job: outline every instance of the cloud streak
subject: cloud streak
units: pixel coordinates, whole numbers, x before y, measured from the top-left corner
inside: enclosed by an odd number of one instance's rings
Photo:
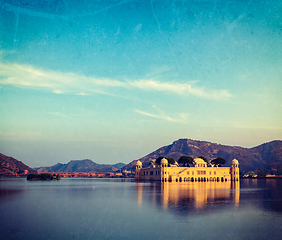
[[[68,118],[69,116],[61,113],[59,112],[47,112],[48,114],[57,116],[62,117]]]
[[[65,94],[65,93],[77,95],[90,95],[94,93],[113,95],[111,91],[118,88],[129,90],[139,89],[138,90],[168,93],[183,96],[194,96],[209,99],[225,99],[231,97],[231,95],[228,90],[209,90],[195,86],[189,83],[163,82],[153,79],[146,79],[121,81],[113,79],[101,78],[97,78],[71,73],[65,73],[57,71],[49,71],[35,68],[29,65],[11,64],[0,64],[0,84],[5,85],[11,85],[19,87],[23,87],[37,89],[44,89],[57,94]]]
[[[183,113],[179,115],[179,117],[178,118],[174,118],[166,115],[167,114],[162,113],[158,114],[154,114],[143,111],[136,109],[134,110],[135,112],[148,117],[159,119],[166,121],[173,122],[183,123],[187,123],[187,116],[188,114]]]
[[[203,98],[216,99],[231,97],[231,95],[228,90],[212,90],[208,91],[202,88],[194,87],[190,84],[184,83],[166,82],[162,82],[154,80],[138,80],[140,81],[135,81],[128,83],[132,86],[136,88],[153,91],[168,92],[169,92],[180,95],[191,95]]]

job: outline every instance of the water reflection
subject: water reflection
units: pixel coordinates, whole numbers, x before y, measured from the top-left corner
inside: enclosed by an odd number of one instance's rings
[[[265,210],[266,211],[270,211],[282,213],[282,179],[276,178],[278,179],[243,179],[241,182],[241,204],[246,204],[250,203],[255,206]]]
[[[21,194],[24,190],[18,189],[4,189],[0,188],[0,203],[11,199],[12,198],[16,197]]]
[[[148,201],[152,201],[153,205],[157,204],[161,206],[161,208],[165,210],[169,208],[179,209],[180,210],[182,209],[197,210],[195,211],[204,209],[208,206],[227,202],[235,206],[239,206],[240,194],[240,182],[229,182],[185,182],[179,183],[175,182],[161,183],[144,184],[140,183],[136,185],[137,191],[137,201],[140,208],[144,200]],[[147,194],[148,190],[152,193]]]

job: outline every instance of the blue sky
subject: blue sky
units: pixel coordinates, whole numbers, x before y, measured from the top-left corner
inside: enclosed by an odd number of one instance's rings
[[[1,1],[0,16],[1,37],[0,47],[0,152],[14,157],[32,167],[53,165],[58,162],[65,163],[73,159],[89,158],[98,163],[129,162],[144,156],[162,146],[167,145],[180,138],[203,140],[224,144],[251,147],[273,140],[282,139],[282,1],[243,0],[237,1],[222,0],[176,1],[114,1],[15,0]]]

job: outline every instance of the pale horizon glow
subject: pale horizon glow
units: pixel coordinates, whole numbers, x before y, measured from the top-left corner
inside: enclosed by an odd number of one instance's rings
[[[227,1],[223,0],[189,1],[93,1],[87,0],[79,4],[75,1],[49,1],[43,4],[39,1],[26,1],[12,0],[1,5],[2,33],[0,56],[0,153],[14,157],[32,167],[50,166],[59,162],[66,163],[71,160],[90,159],[98,163],[129,163],[181,138],[185,138],[235,146],[254,147],[263,143],[282,139],[282,38],[281,21],[282,2],[268,1]]]

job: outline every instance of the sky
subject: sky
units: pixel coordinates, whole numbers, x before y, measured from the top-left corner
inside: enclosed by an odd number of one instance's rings
[[[98,163],[129,163],[181,138],[206,141],[235,146],[253,147],[269,141],[282,140],[282,1],[248,0],[168,0],[134,0],[130,1],[114,0],[67,0],[0,0],[0,152],[13,157],[32,167],[48,166],[73,160],[90,159]]]

